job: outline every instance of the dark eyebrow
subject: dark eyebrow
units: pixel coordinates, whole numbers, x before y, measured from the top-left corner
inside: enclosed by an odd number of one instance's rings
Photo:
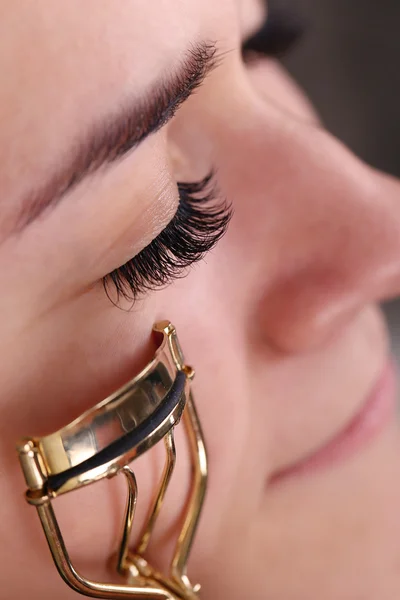
[[[146,138],[169,122],[183,102],[188,99],[217,64],[215,42],[202,42],[191,46],[171,76],[155,83],[143,98],[128,106],[118,113],[112,115],[93,127],[83,140],[77,143],[72,158],[42,186],[37,190],[28,194],[21,203],[21,209],[17,219],[15,231],[19,232],[45,212],[48,208],[56,206],[64,196],[89,176],[126,155]]]

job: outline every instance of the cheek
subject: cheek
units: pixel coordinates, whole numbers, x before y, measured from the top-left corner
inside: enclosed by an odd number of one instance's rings
[[[249,479],[248,484],[253,491],[245,500],[240,496],[245,506],[256,503],[259,497],[256,486],[261,485],[251,465],[260,463],[260,446],[252,438],[254,404],[248,400],[250,387],[248,364],[248,349],[246,320],[238,314],[234,306],[234,289],[230,292],[220,275],[219,267],[224,257],[218,248],[206,263],[201,264],[184,280],[180,281],[157,295],[159,315],[167,315],[177,326],[187,362],[195,368],[194,394],[208,449],[210,464],[209,496],[206,505],[213,508],[204,519],[208,534],[217,538],[225,519],[226,507],[231,507],[238,480]]]

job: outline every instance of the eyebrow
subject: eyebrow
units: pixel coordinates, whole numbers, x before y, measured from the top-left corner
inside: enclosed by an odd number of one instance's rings
[[[214,42],[200,42],[190,47],[186,52],[184,57],[170,77],[164,77],[153,85],[144,96],[119,112],[108,117],[94,126],[84,138],[74,145],[76,149],[69,161],[44,184],[37,190],[31,192],[23,199],[15,228],[18,233],[50,208],[58,205],[62,199],[85,179],[128,154],[150,135],[156,132],[171,120],[180,106],[188,99],[203,82],[206,76],[218,65],[216,47]]]

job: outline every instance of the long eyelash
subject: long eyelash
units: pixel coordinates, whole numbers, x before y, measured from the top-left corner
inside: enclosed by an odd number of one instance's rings
[[[242,51],[244,55],[252,52],[272,57],[281,57],[288,53],[298,42],[304,35],[308,27],[305,19],[300,16],[296,10],[290,10],[286,8],[280,8],[273,6],[269,11],[265,21],[256,33],[255,33],[242,44]]]
[[[110,283],[119,297],[134,300],[144,292],[164,286],[173,280],[184,276],[190,266],[202,259],[207,252],[211,250],[224,234],[233,212],[226,201],[217,200],[216,186],[212,184],[213,176],[209,175],[201,181],[193,183],[178,183],[178,187],[180,200],[176,214],[168,225],[153,241],[131,260],[105,277],[103,283],[108,296]]]

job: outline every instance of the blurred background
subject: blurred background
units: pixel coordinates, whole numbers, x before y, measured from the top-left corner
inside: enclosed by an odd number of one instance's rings
[[[371,164],[400,177],[400,0],[298,0],[270,0],[270,7],[294,11],[305,23],[307,31],[283,63],[306,90],[316,106],[326,127],[353,149],[358,155]],[[385,310],[389,320],[394,348],[400,365],[400,300],[386,304]]]

